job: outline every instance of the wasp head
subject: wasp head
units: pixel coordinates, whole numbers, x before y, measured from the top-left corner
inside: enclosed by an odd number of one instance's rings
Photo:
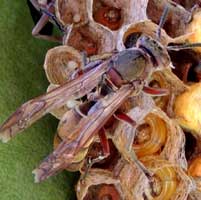
[[[136,46],[141,49],[149,55],[147,56],[151,56],[150,57],[154,66],[158,68],[165,68],[169,66],[171,61],[168,53],[165,47],[159,42],[148,36],[144,36],[143,34],[137,41]]]

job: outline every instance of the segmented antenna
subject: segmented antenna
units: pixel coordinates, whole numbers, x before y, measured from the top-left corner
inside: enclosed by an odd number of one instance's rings
[[[167,50],[177,51],[187,49],[191,49],[197,47],[201,47],[201,43],[193,43],[191,44],[183,44],[179,45],[169,46],[165,47],[167,48]]]
[[[156,33],[157,39],[160,40],[161,33],[161,29],[164,25],[167,17],[168,15],[169,10],[169,6],[167,5],[166,5],[163,11],[162,15],[160,19],[159,25]]]

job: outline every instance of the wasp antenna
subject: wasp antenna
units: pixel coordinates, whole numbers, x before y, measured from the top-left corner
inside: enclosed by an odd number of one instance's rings
[[[197,47],[201,47],[201,42],[199,43],[185,44],[180,45],[168,46],[167,45],[167,50],[176,51],[187,49],[191,49]]]
[[[169,6],[167,5],[166,5],[163,11],[162,15],[160,19],[159,25],[156,33],[157,39],[160,40],[161,33],[161,29],[164,25],[167,17],[168,15],[169,10]]]

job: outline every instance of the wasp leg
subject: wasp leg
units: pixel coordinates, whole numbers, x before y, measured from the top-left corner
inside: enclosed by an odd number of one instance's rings
[[[95,92],[90,92],[92,93],[87,94],[87,99],[90,101],[97,101],[102,97],[100,93],[101,88],[99,87],[98,86]]]
[[[87,95],[87,99],[90,101],[96,101],[103,97],[102,90],[106,85],[107,88],[107,84],[105,84],[105,81],[107,81],[106,79],[106,75],[103,75],[101,78],[100,82],[96,87],[96,88],[95,92],[92,92]],[[108,88],[107,89],[108,91]],[[110,91],[110,88],[109,89]]]
[[[102,128],[98,133],[100,139],[100,143],[102,147],[102,150],[103,154],[98,156],[98,157],[94,159],[88,158],[87,165],[86,169],[82,177],[81,178],[81,179],[83,182],[86,177],[90,169],[94,164],[99,162],[103,160],[109,156],[110,154],[110,148],[108,140],[106,136],[106,134],[104,128]]]
[[[48,10],[44,13],[44,11],[41,17],[35,26],[32,31],[32,35],[37,38],[46,40],[56,42],[62,42],[62,38],[60,37],[53,36],[40,34],[40,32],[49,21],[49,17],[46,12],[50,13],[54,13],[55,9],[54,10],[54,5],[54,4],[52,3],[48,4],[46,9]],[[31,3],[32,3],[34,7],[38,8],[39,5],[36,4],[35,1],[32,0]],[[39,8],[40,10],[42,9],[40,8]]]
[[[118,112],[119,113],[115,113],[113,116],[117,119],[121,121],[123,121],[129,124],[134,127],[136,127],[136,122],[129,116],[127,114]]]
[[[104,129],[103,127],[98,133],[100,140],[101,145],[102,147],[103,153],[103,157],[106,158],[110,155],[110,148],[108,140]]]
[[[39,12],[40,10],[41,5],[39,4],[37,0],[29,0],[31,3],[35,8],[35,10],[36,8]]]
[[[101,161],[106,158],[110,155],[110,148],[108,140],[106,136],[106,134],[104,128],[102,128],[98,133],[98,135],[100,139],[100,143],[102,147],[102,151],[101,155],[94,159],[90,159],[90,163],[88,168],[90,169],[92,166],[92,165]]]
[[[148,179],[150,183],[150,186],[153,181],[152,180],[153,173],[148,170],[138,159],[136,155],[134,150],[132,149],[128,149],[127,152],[127,157],[130,162],[135,164],[135,166],[137,166],[144,174]],[[115,113],[114,116],[116,118],[119,120],[124,121],[131,125],[131,126],[136,127],[136,122],[134,120],[124,113]]]
[[[91,93],[87,94],[87,99],[90,101],[98,101],[101,97],[102,99],[101,90],[101,84],[99,84],[96,88],[94,92],[89,92]],[[102,79],[101,82],[103,81]]]
[[[88,158],[87,159],[87,164],[86,169],[82,175],[81,174],[80,180],[83,184],[85,180],[85,179],[88,174],[90,169],[91,169],[92,165],[104,159],[104,157],[100,155],[100,157],[99,155],[96,159]]]
[[[136,167],[140,170],[141,170],[141,171],[147,178],[149,182],[151,189],[153,185],[153,177],[154,173],[149,170],[144,166],[142,162],[139,161],[133,149],[132,149],[130,150],[129,151],[129,160],[133,163],[134,163]]]
[[[35,26],[32,31],[32,35],[37,38],[46,40],[56,42],[62,42],[62,38],[60,37],[45,35],[43,35],[39,33],[42,29],[48,22],[49,21],[49,17],[45,14],[43,14],[38,22]]]
[[[111,79],[106,76],[108,75],[104,75],[104,80],[108,83],[106,84],[110,87],[108,88],[111,88],[112,91],[117,91],[118,89],[118,87],[110,80]]]
[[[156,88],[151,87],[147,86],[144,86],[143,89],[144,92],[150,95],[155,96],[165,96],[169,94],[169,90],[168,89]]]
[[[135,163],[138,168],[146,175],[150,182],[153,179],[151,178],[153,174],[139,161],[134,151],[135,150],[130,149],[132,150],[128,150],[129,157],[131,162]],[[131,125],[131,126],[136,127],[136,122],[130,117],[124,113],[118,113],[116,114],[115,112],[114,117],[118,119],[126,122]]]
[[[152,182],[152,179],[153,173],[148,170],[138,159],[133,149],[129,149],[127,150],[128,154],[128,159],[130,162],[135,164],[145,175],[148,179],[151,185]],[[116,118],[119,120],[124,121],[131,125],[131,126],[136,127],[136,122],[130,117],[126,114],[124,113],[115,113],[114,116]]]

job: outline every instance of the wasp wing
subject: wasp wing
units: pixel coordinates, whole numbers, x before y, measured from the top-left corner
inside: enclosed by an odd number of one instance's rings
[[[101,64],[93,68],[77,78],[45,94],[35,98],[25,103],[20,107],[4,122],[0,128],[0,138],[3,142],[7,142],[11,138],[20,132],[27,128],[44,115],[51,111],[64,105],[69,99],[74,98],[78,98],[83,96],[90,92],[101,80],[103,74],[107,71],[108,67],[108,61],[106,61]]]
[[[66,140],[62,141],[55,151],[51,154],[42,162],[38,168],[33,171],[35,175],[35,182],[39,182],[53,175],[57,172],[67,167],[75,161],[75,157],[77,160],[77,155],[81,152],[89,148],[89,146],[93,140],[93,136],[99,131],[108,120],[120,106],[130,95],[132,92],[132,85],[125,85],[120,88],[117,92],[114,92],[106,96],[97,102],[89,111],[86,118],[82,118],[75,130],[74,134],[77,136],[71,141]],[[83,157],[79,159],[85,159]]]

